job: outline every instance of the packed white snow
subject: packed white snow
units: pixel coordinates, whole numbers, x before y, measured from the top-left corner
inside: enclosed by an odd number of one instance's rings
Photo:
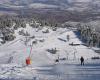
[[[47,26],[43,27],[43,29],[39,30],[37,28],[33,28],[29,26],[29,24],[28,23],[26,28],[19,28],[19,29],[15,31],[16,39],[1,46],[0,47],[0,79],[10,79],[15,80],[13,79],[22,80],[26,79],[31,80],[59,80],[91,80],[91,79],[95,80],[99,80],[100,78],[98,79],[100,72],[99,72],[100,70],[99,60],[91,60],[92,57],[100,57],[100,56],[98,53],[94,52],[94,50],[83,45],[83,43],[78,37],[75,33],[74,31],[64,28],[59,28],[55,31],[51,31],[53,30]],[[31,35],[26,37],[18,34],[19,30],[20,32],[22,30],[26,31]],[[84,67],[80,66],[80,61],[79,61],[81,56],[83,56],[85,59],[85,63],[86,65]],[[31,57],[31,60],[32,62],[30,66],[26,66],[26,65],[25,61],[28,56],[29,58],[29,54]],[[56,54],[51,53],[47,50],[57,50]],[[56,58],[57,60],[59,57],[60,62],[58,63],[55,62]],[[32,46],[32,53],[30,55],[31,46]],[[73,46],[69,44],[79,44]],[[67,39],[67,35],[69,35],[69,40]],[[44,33],[47,30],[50,32]],[[34,38],[30,38],[33,36],[35,36]],[[25,40],[29,39],[28,40],[28,41]],[[33,47],[32,44],[32,42],[33,43]],[[94,78],[92,77],[93,75],[94,77]],[[26,41],[26,45],[25,43]]]

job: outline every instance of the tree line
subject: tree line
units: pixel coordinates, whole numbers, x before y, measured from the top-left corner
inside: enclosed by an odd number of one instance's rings
[[[100,47],[100,34],[97,30],[96,32],[96,27],[88,24],[82,25],[83,24],[78,24],[76,25],[77,27],[78,32],[79,30],[80,35],[80,39],[84,41],[85,42],[87,46],[92,47]]]

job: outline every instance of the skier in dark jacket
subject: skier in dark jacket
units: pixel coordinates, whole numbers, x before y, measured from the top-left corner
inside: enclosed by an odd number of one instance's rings
[[[82,65],[84,65],[84,58],[82,57],[80,58],[81,64]]]

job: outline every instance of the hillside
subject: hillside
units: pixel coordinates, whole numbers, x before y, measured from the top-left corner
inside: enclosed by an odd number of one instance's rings
[[[83,43],[77,36],[74,31],[66,28],[58,28],[56,29],[58,30],[54,31],[48,26],[46,26],[38,28],[33,28],[27,24],[26,23],[26,28],[20,28],[15,31],[16,39],[12,41],[8,42],[1,46],[0,47],[0,79],[7,80],[5,79],[22,80],[26,80],[24,79],[33,80],[31,79],[35,80],[35,78],[41,80],[45,79],[50,80],[56,80],[58,79],[63,80],[61,79],[66,80],[89,80],[94,79],[99,80],[100,75],[99,77],[100,72],[98,72],[98,71],[100,67],[99,63],[99,59],[97,60],[93,60],[90,58],[95,57],[100,57],[100,55],[93,50],[93,49],[83,45]],[[29,55],[29,53],[31,58],[32,62],[30,66],[26,66],[25,60]],[[85,66],[80,66],[80,62],[79,60],[82,55],[85,59]],[[29,35],[26,37],[22,34],[20,33],[19,35],[19,31],[26,32],[28,32]],[[52,50],[57,50],[57,52],[56,53],[52,53]],[[57,60],[59,56],[59,62],[55,62],[56,58]],[[68,34],[70,37],[68,40],[66,37]],[[31,45],[32,47],[32,52],[30,55],[30,53]],[[74,45],[69,45],[73,42]],[[87,71],[89,70],[90,72]],[[33,37],[34,36],[36,37]],[[33,47],[32,45],[33,44]],[[67,77],[68,76],[70,77]]]
[[[100,80],[100,0],[0,0],[0,80]]]

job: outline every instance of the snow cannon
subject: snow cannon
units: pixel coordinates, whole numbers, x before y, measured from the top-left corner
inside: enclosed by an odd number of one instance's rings
[[[31,65],[31,60],[29,56],[27,59],[26,57],[26,65]]]

